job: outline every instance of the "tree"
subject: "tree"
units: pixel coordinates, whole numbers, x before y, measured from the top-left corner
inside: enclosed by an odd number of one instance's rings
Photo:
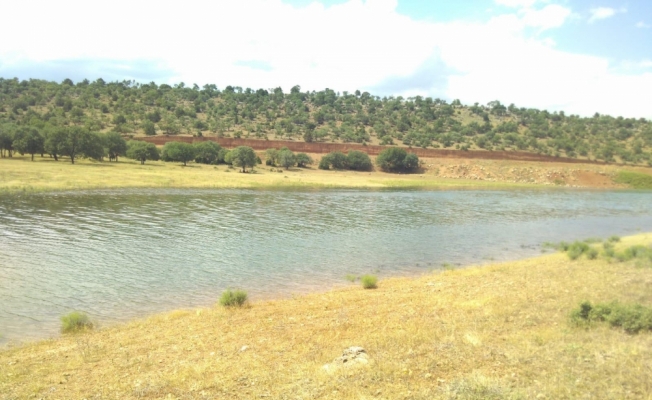
[[[58,156],[62,155],[66,140],[67,140],[67,132],[65,128],[54,128],[47,131],[44,146],[44,150],[53,157],[55,161],[58,161]]]
[[[63,131],[63,139],[60,145],[59,150],[62,155],[69,156],[73,165],[76,159],[82,152],[84,145],[88,140],[90,133],[82,128],[80,127],[74,126]]]
[[[194,144],[195,150],[195,162],[205,164],[215,164],[219,163],[219,157],[221,148],[222,149],[220,145],[212,141],[205,141],[203,142],[199,142]]]
[[[371,160],[367,154],[363,152],[353,150],[348,152],[347,157],[347,164],[348,168],[352,170],[363,171],[368,171],[372,169],[372,164]]]
[[[13,145],[16,150],[23,154],[27,153],[31,155],[31,160],[34,161],[34,155],[38,153],[42,153],[44,150],[44,139],[43,137],[36,128],[29,129],[21,135],[20,139],[14,141]]]
[[[265,155],[265,160],[266,158],[265,164],[270,166],[274,166],[277,164],[278,160],[277,158],[278,154],[278,150],[271,148],[272,149],[267,149]]]
[[[145,141],[130,140],[127,144],[127,149],[126,156],[129,158],[140,161],[142,166],[148,160],[154,160],[154,161],[159,159],[159,151],[157,147],[152,143],[144,142]]]
[[[296,159],[294,153],[290,150],[286,148],[279,151],[277,156],[278,160],[280,166],[284,167],[286,170],[288,169],[296,163]]]
[[[114,160],[117,162],[118,160],[118,156],[125,156],[127,149],[127,143],[118,132],[110,132],[105,135],[105,139],[104,139],[110,161]]]
[[[105,138],[102,134],[95,132],[89,132],[83,136],[82,144],[80,152],[85,157],[94,159],[98,161],[102,161],[104,156],[106,155],[105,150]]]
[[[376,160],[376,164],[384,171],[391,172],[410,171],[415,169],[418,165],[418,157],[413,154],[408,154],[405,149],[395,147],[391,147],[384,150],[379,154]]]
[[[169,142],[164,145],[163,151],[163,159],[166,161],[175,161],[182,162],[185,167],[188,161],[194,160],[195,154],[195,148],[192,144],[181,142]]]
[[[7,155],[7,156],[11,157],[13,148],[13,134],[9,130],[9,129],[3,126],[0,126],[0,154],[4,159],[5,155],[5,150]]]
[[[156,135],[156,129],[154,124],[152,121],[146,120],[142,125],[143,130],[146,135],[151,136]]]
[[[304,153],[298,153],[296,156],[296,162],[298,167],[304,168],[309,165],[311,165],[315,162],[313,160],[308,154]]]
[[[246,167],[254,167],[256,164],[256,155],[254,151],[251,147],[245,146],[239,146],[232,150],[229,154],[233,165],[237,167],[242,167],[242,173],[246,172]]]
[[[331,168],[336,169],[348,169],[347,161],[347,157],[344,153],[337,151],[328,154],[322,158],[319,164],[318,168],[321,169],[327,170]]]

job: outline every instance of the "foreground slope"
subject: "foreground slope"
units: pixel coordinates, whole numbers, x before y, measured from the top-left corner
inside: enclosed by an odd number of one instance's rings
[[[429,274],[422,277],[382,280],[377,290],[365,290],[357,286],[282,300],[257,302],[245,308],[230,310],[219,307],[173,312],[101,330],[22,346],[0,352],[0,392],[7,398],[255,398],[329,398],[338,399],[379,398],[393,399],[470,398],[649,398],[652,394],[652,332],[631,335],[599,324],[587,330],[570,325],[568,315],[581,301],[604,302],[615,300],[652,306],[652,270],[623,263],[609,263],[603,259],[570,261],[565,254],[554,254],[521,261]],[[364,346],[371,360],[367,366],[326,371],[323,367],[350,346]],[[652,243],[652,233],[625,238],[619,246]]]

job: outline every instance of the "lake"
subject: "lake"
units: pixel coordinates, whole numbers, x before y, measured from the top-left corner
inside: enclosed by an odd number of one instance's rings
[[[71,192],[0,197],[0,342],[19,341],[57,336],[60,316],[74,310],[84,310],[103,325],[172,309],[213,305],[225,288],[243,288],[254,299],[275,298],[347,285],[346,274],[375,273],[381,278],[427,273],[447,263],[460,266],[540,255],[542,242],[626,235],[641,231],[652,231],[652,198],[650,192],[553,190],[473,191],[370,191],[352,190],[284,191],[155,189]]]

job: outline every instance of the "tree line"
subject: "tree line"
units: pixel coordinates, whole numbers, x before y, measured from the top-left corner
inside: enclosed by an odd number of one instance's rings
[[[649,120],[608,116],[597,114],[587,117],[504,104],[494,101],[484,104],[463,105],[459,100],[448,102],[442,99],[418,96],[406,98],[399,96],[378,97],[366,92],[336,92],[330,89],[305,92],[297,85],[286,94],[281,88],[255,89],[230,86],[220,89],[215,85],[158,84],[154,83],[143,84],[132,81],[106,82],[102,79],[74,83],[69,78],[60,83],[41,80],[0,79],[0,131],[29,131],[32,127],[42,132],[64,128],[80,127],[89,132],[113,132],[124,135],[189,134],[200,136],[296,140],[324,142],[352,142],[427,148],[505,150],[516,150],[548,155],[642,164],[652,163],[652,124]],[[21,144],[30,147],[33,143],[27,141]]]

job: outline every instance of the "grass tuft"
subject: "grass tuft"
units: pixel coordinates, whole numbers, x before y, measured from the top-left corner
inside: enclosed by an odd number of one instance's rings
[[[236,290],[228,289],[223,292],[220,298],[219,302],[222,306],[227,307],[239,307],[243,306],[246,302],[248,297],[246,292],[241,290]]]
[[[87,314],[82,312],[74,311],[61,317],[62,326],[61,327],[61,333],[74,333],[93,329],[93,324]]]
[[[377,284],[378,280],[376,276],[374,275],[365,275],[361,277],[361,279],[362,285],[364,289],[373,289],[377,288]]]

